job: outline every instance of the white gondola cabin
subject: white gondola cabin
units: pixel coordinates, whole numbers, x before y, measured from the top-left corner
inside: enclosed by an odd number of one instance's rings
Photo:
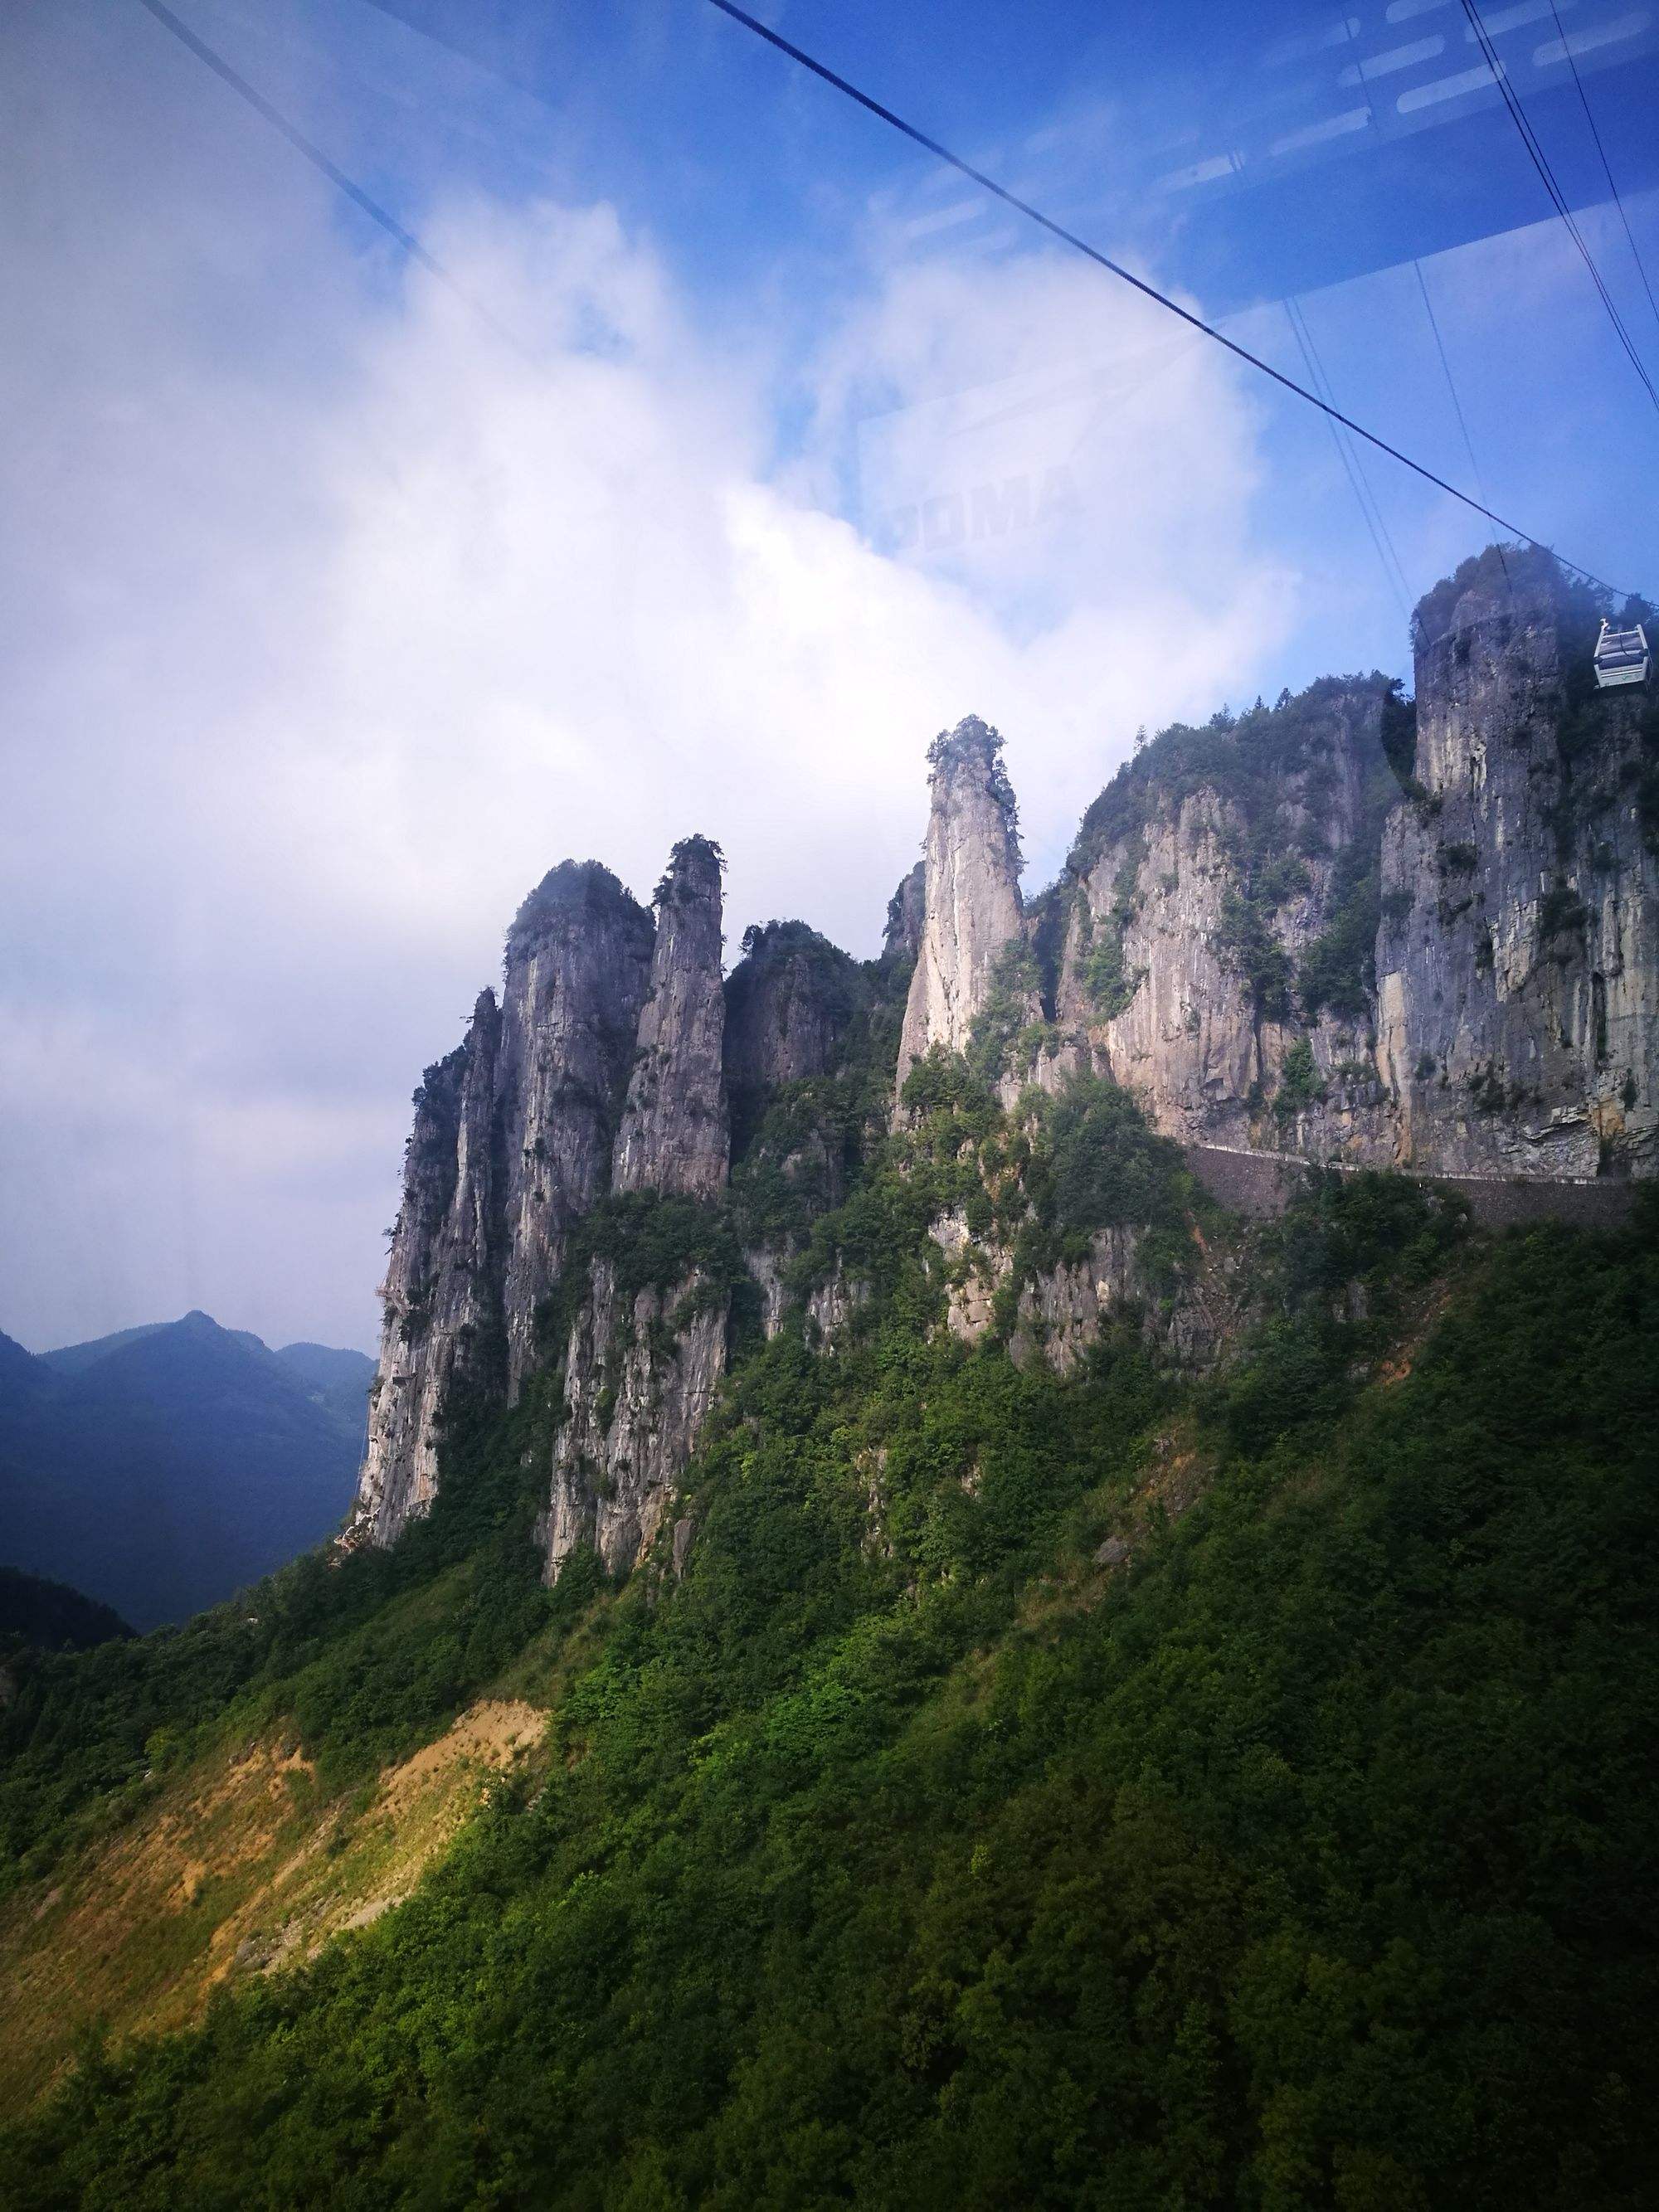
[[[1614,629],[1603,619],[1595,654],[1595,665],[1598,687],[1606,688],[1620,685],[1645,684],[1650,674],[1650,654],[1644,630],[1640,624],[1626,629]]]

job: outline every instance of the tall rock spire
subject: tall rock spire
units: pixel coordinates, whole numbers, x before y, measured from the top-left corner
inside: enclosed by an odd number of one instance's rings
[[[424,1513],[436,1491],[438,1437],[447,1401],[456,1387],[499,1385],[499,1310],[489,1250],[494,1180],[492,1126],[501,1020],[494,994],[481,993],[464,1044],[429,1070],[415,1097],[416,1119],[405,1152],[404,1194],[381,1290],[385,1314],[378,1370],[371,1396],[367,1449],[348,1538],[384,1545],[393,1540],[409,1519]]]
[[[462,1046],[426,1072],[405,1155],[404,1194],[382,1289],[386,1314],[364,1462],[345,1540],[388,1544],[429,1505],[437,1488],[439,1438],[459,1389],[496,1398],[514,1393],[546,1347],[538,1340],[537,1312],[564,1264],[572,1229],[605,1188],[650,966],[652,920],[608,871],[593,863],[562,863],[524,902],[507,939],[503,1004],[483,992]]]
[[[696,835],[677,844],[656,895],[657,928],[648,992],[638,1024],[637,1048],[613,1158],[613,1188],[620,1193],[650,1188],[694,1197],[713,1197],[725,1184],[729,1158],[729,1129],[723,1073],[722,1041],[725,1012],[721,966],[721,860],[718,846]]]
[[[611,1258],[595,1258],[566,1350],[564,1393],[568,1415],[555,1440],[550,1498],[543,1525],[547,1579],[555,1581],[573,1549],[592,1544],[613,1574],[634,1566],[655,1540],[726,1364],[726,1296],[691,1264],[682,1279],[626,1291]],[[656,895],[657,933],[633,1068],[614,1152],[611,1187],[617,1194],[653,1191],[669,1198],[714,1200],[726,1184],[729,1127],[723,1060],[720,852],[710,840],[696,836],[677,844]]]
[[[521,908],[507,939],[499,1090],[503,1152],[501,1201],[506,1260],[503,1296],[509,1389],[514,1395],[540,1353],[535,1316],[564,1264],[571,1228],[606,1186],[612,1143],[653,960],[651,919],[610,872],[595,862],[566,862],[551,871]]]
[[[999,955],[1023,933],[1016,806],[1001,759],[1001,737],[978,717],[969,716],[931,747],[931,808],[925,846],[923,915],[919,949],[902,1029],[898,1068],[899,1089],[914,1062],[937,1044],[956,1052],[966,1048],[975,1018],[987,1004]]]

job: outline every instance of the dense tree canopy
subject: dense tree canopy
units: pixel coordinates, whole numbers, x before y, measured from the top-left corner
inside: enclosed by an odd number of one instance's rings
[[[803,1269],[854,1258],[875,1291],[833,1356],[795,1329],[744,1349],[689,1483],[696,1535],[683,1583],[647,1570],[613,1590],[587,1559],[544,1592],[530,1531],[551,1402],[535,1392],[506,1420],[457,1421],[438,1510],[386,1556],[301,1568],[181,1632],[40,1662],[8,1719],[7,1835],[27,1876],[143,1781],[138,1759],[185,1758],[233,1712],[287,1715],[337,1785],[422,1738],[533,1640],[571,1652],[549,1762],[532,1786],[503,1785],[413,1899],[298,1970],[231,1983],[195,2031],[123,2049],[100,2047],[0,2148],[0,2196],[21,2208],[352,2205],[1309,2207],[1637,2212],[1659,2154],[1659,1972],[1653,1929],[1656,1503],[1647,1445],[1659,1419],[1654,1217],[1615,1237],[1543,1227],[1484,1243],[1452,1206],[1386,1176],[1330,1179],[1249,1246],[1256,1333],[1218,1378],[1182,1379],[1129,1313],[1071,1380],[1012,1363],[1000,1324],[970,1349],[936,1328],[944,1291],[922,1225],[959,1176],[988,1194],[1021,1176],[1044,1251],[1127,1218],[1163,1237],[1172,1270],[1238,1232],[1195,1205],[1179,1160],[1106,1085],[1006,1115],[957,1061],[911,1077],[908,1130],[866,1149],[845,1203],[817,1223]],[[601,1232],[650,1270],[656,1243],[718,1239],[702,1215],[653,1222],[611,1213]]]

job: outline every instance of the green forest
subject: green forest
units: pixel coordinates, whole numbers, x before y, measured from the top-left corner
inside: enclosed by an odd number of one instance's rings
[[[1650,1206],[1618,1235],[1542,1226],[1486,1237],[1450,1200],[1387,1175],[1315,1178],[1281,1221],[1248,1231],[1212,1207],[1122,1094],[1099,1082],[1005,1111],[961,1062],[924,1061],[909,1079],[909,1126],[887,1136],[869,1109],[891,1040],[877,1009],[853,1073],[778,1103],[734,1177],[733,1210],[779,1187],[767,1150],[814,1122],[839,1145],[847,1194],[802,1243],[796,1278],[855,1265],[874,1293],[835,1348],[748,1329],[686,1485],[696,1531],[683,1582],[651,1564],[616,1588],[584,1557],[545,1590],[532,1537],[559,1381],[551,1369],[507,1416],[457,1410],[437,1509],[388,1553],[306,1561],[184,1630],[33,1660],[3,1717],[6,1876],[20,1897],[216,1740],[280,1716],[307,1747],[331,1803],[503,1678],[551,1684],[551,1756],[532,1779],[500,1782],[412,1899],[297,1968],[228,1980],[196,2027],[125,2043],[92,2033],[72,2070],[0,2142],[0,2200],[23,2208],[932,2205],[1638,2210],[1659,2160],[1655,1586],[1659,1224]],[[939,1327],[947,1288],[927,1219],[971,1198],[986,1230],[1019,1189],[1019,1268],[1050,1265],[1113,1222],[1145,1226],[1154,1286],[1066,1379],[1011,1356],[1012,1297],[972,1347]],[[1217,1371],[1184,1373],[1160,1352],[1159,1312],[1202,1263],[1241,1286],[1242,1346]],[[647,1280],[696,1252],[717,1267],[732,1223],[630,1204],[593,1232]]]

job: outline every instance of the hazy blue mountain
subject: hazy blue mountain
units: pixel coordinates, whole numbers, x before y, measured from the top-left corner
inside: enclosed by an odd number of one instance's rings
[[[132,1634],[131,1627],[115,1611],[64,1583],[0,1565],[0,1649],[12,1638],[46,1650],[79,1650]]]
[[[80,1373],[112,1354],[143,1340],[183,1324],[164,1322],[138,1325],[100,1338],[53,1349],[38,1356],[45,1364],[60,1373]],[[224,1331],[221,1333],[255,1351],[266,1350],[259,1337],[247,1331]],[[185,1322],[211,1320],[196,1309],[184,1317]]]
[[[323,1539],[344,1516],[360,1458],[371,1363],[362,1353],[304,1345],[275,1353],[248,1332],[228,1331],[198,1310],[177,1322],[137,1328],[37,1357],[0,1338],[0,1562],[68,1583],[146,1629],[210,1606]]]
[[[368,1392],[376,1369],[373,1357],[354,1349],[332,1347],[308,1342],[299,1342],[279,1348],[275,1355],[299,1376],[314,1399],[353,1423],[360,1434],[366,1426]]]

